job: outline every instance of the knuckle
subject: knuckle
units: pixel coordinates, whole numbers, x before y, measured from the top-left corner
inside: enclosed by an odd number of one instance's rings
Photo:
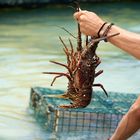
[[[77,17],[77,13],[74,13],[73,16],[76,20]]]
[[[85,21],[85,15],[81,15],[79,18],[79,20],[83,21],[84,19]]]
[[[82,10],[82,13],[87,13],[89,11],[85,10]]]

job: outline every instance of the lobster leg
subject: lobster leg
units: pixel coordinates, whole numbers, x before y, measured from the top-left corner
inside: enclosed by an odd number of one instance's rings
[[[63,66],[68,69],[68,67],[64,64],[54,61],[49,61],[52,63]]]
[[[66,45],[60,36],[59,37],[59,38],[61,42],[65,48],[67,51],[68,49]]]
[[[53,63],[64,67],[67,68],[70,74],[71,75],[72,75],[71,71],[67,65],[54,61],[49,61]]]
[[[96,77],[104,72],[102,71],[104,70],[102,70],[98,71],[96,74],[95,72],[95,77]]]
[[[68,80],[72,81],[70,80],[72,80],[70,76],[69,75],[65,73],[55,72],[43,72],[43,74],[53,74],[65,76],[69,79]]]
[[[108,94],[104,88],[102,84],[93,84],[93,86],[101,87],[105,93],[108,98]]]
[[[91,42],[87,45],[92,46],[94,46],[92,45],[96,43],[94,42],[99,42],[103,40],[108,39],[115,36],[119,35],[121,33],[116,33],[114,34],[110,34],[112,35],[105,36],[98,38],[97,38],[93,40],[91,40]]]
[[[95,69],[101,62],[101,60],[99,60],[95,66]]]
[[[73,45],[70,39],[69,40],[69,41],[71,49],[71,56],[73,54],[74,50]]]
[[[62,76],[66,76],[70,81],[71,79],[71,77],[68,77],[70,76],[64,73],[52,72],[43,72],[43,74],[60,74],[58,76],[54,77],[53,82],[52,80],[51,87],[56,79],[57,78],[61,77]],[[52,95],[47,95],[47,97],[51,97],[60,98],[68,99],[70,98],[66,95],[68,94],[55,95],[56,94]]]
[[[51,84],[52,87],[53,85],[53,84],[57,78],[61,77],[62,76],[64,75],[57,75],[59,76],[55,76]]]
[[[69,55],[70,57],[68,50],[67,51],[64,47],[63,50],[65,53],[67,57],[67,63],[69,68],[71,62],[70,59]]]

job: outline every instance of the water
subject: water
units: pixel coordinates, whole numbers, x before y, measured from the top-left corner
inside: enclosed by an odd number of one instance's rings
[[[88,138],[89,134],[69,134],[69,138],[67,134],[51,134],[43,129],[36,121],[28,109],[30,88],[34,86],[43,86],[49,87],[51,81],[53,77],[48,75],[43,75],[42,72],[47,71],[65,71],[65,69],[50,63],[49,60],[56,60],[64,63],[66,62],[66,58],[62,50],[62,46],[57,36],[62,36],[66,42],[69,35],[54,25],[62,26],[66,28],[74,34],[76,34],[76,24],[72,17],[73,12],[71,8],[58,6],[56,7],[52,7],[40,9],[24,10],[17,9],[10,11],[7,9],[0,11],[0,70],[1,68],[0,77],[0,140],[37,140],[74,139],[79,140],[97,138],[103,140],[104,134],[103,136],[92,133],[89,138]],[[108,43],[101,43],[97,53],[102,59],[102,63],[98,69],[104,69],[104,74],[96,79],[96,82],[100,82],[103,84],[107,91],[111,91],[129,93],[139,93],[140,91],[139,81],[140,77],[139,73],[140,69],[140,61],[139,61],[117,48]],[[117,3],[111,4],[95,4],[82,6],[82,9],[86,9],[95,11],[103,18],[108,21],[113,22],[122,27],[128,30],[140,33],[140,17],[139,19],[140,5],[137,3]],[[67,80],[64,78],[59,78],[52,88],[65,90]]]

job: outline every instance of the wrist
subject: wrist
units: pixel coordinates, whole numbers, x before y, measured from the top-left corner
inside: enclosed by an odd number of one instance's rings
[[[114,24],[112,23],[106,23],[103,27],[99,34],[99,37],[108,36],[106,35],[111,35],[112,33],[112,26],[114,26]]]
[[[98,37],[99,33],[100,35],[100,30],[103,30],[100,28],[103,28],[104,24],[108,22],[106,22],[101,20],[100,22],[98,21],[97,23],[99,24],[94,25],[93,30],[94,28],[94,36]]]
[[[121,33],[114,33],[111,31],[112,27],[114,24],[113,23],[109,23],[105,22],[100,28],[98,32],[97,38],[98,36],[99,39],[103,38],[101,39],[104,40],[106,42],[108,42],[108,39],[120,34]]]
[[[97,33],[97,35],[98,39],[101,35],[99,34],[101,34],[103,29],[107,23],[108,22],[104,22],[100,27]]]

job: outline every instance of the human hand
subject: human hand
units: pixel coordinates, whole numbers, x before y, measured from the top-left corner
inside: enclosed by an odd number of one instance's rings
[[[91,36],[97,36],[97,34],[99,30],[104,23],[104,21],[98,16],[93,12],[90,12],[88,11],[83,10],[75,13],[74,12],[74,17],[78,22],[80,25],[80,29],[83,34]]]

